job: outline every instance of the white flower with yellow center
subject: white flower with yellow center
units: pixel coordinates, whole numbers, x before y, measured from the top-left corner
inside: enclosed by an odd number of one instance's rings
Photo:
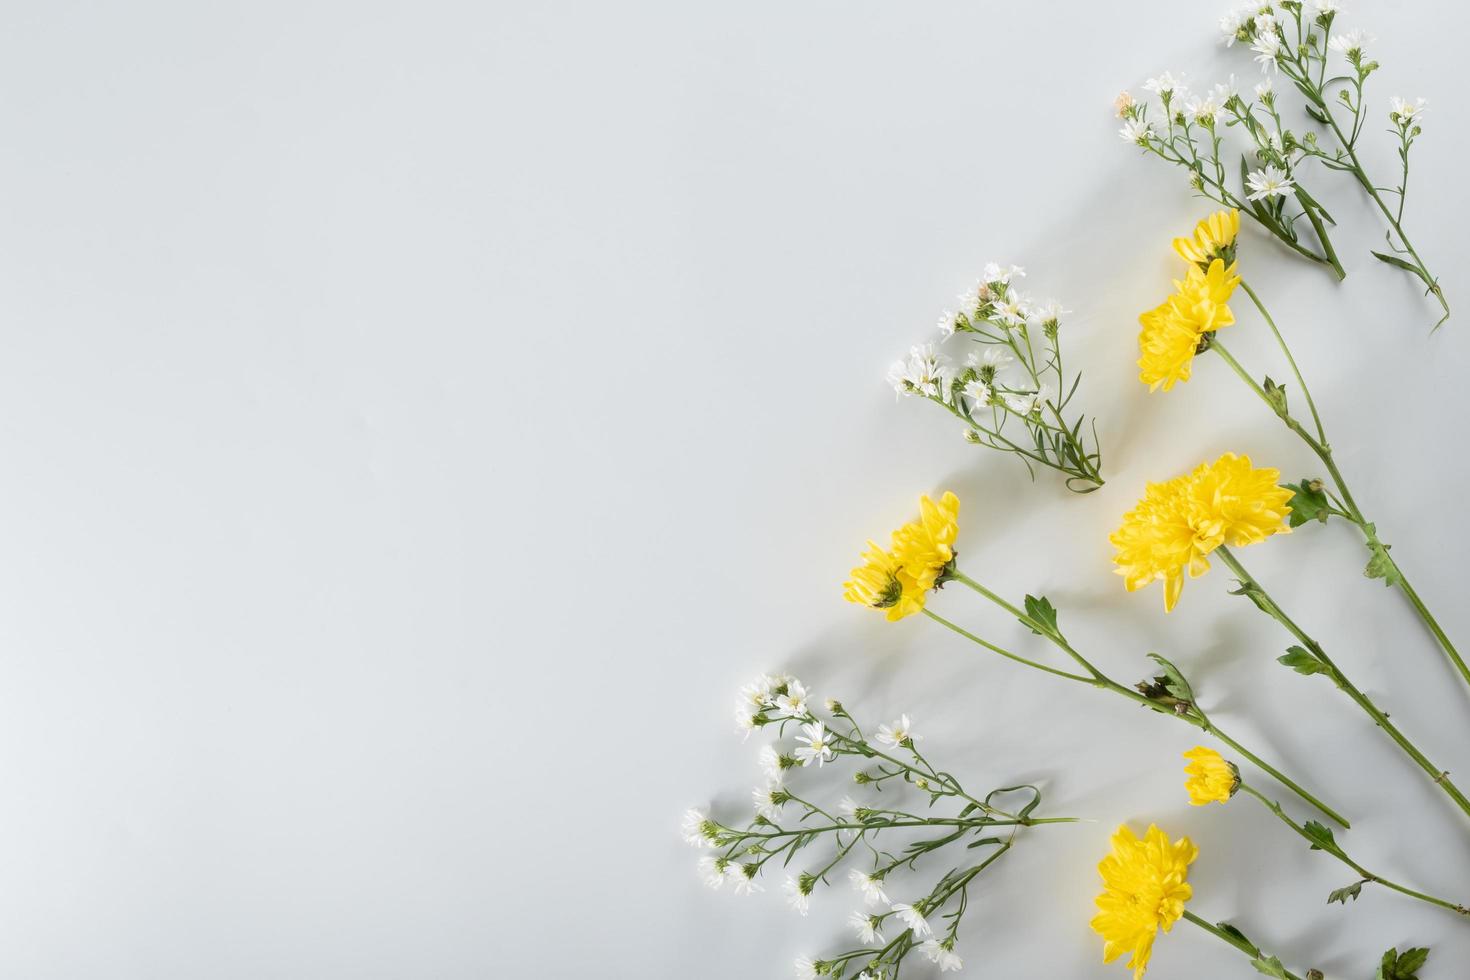
[[[796,740],[803,744],[795,750],[795,757],[807,768],[814,761],[821,767],[826,761],[830,761],[834,756],[830,734],[826,730],[822,722],[818,721],[802,725],[803,735],[797,735]]]

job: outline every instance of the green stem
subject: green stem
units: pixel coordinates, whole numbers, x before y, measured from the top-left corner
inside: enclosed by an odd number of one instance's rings
[[[1324,447],[1328,444],[1321,419],[1309,389],[1290,349],[1274,321],[1262,302],[1246,281],[1242,278],[1240,285],[1250,298],[1266,323],[1286,359],[1311,412],[1319,440]]]
[[[1448,772],[1434,765],[1389,719],[1388,715],[1382,711],[1351,682],[1320,645],[1295,622],[1248,572],[1226,546],[1222,545],[1213,552],[1236,574],[1243,590],[1260,608],[1283,626],[1315,656],[1329,671],[1334,682],[1352,700],[1459,806],[1466,815],[1470,817],[1470,802],[1449,777]]]
[[[987,649],[1034,668],[1106,691],[1190,725],[1216,737],[1329,818],[1346,829],[1351,826],[1347,819],[1279,770],[1243,746],[1218,727],[1198,705],[1190,704],[1184,712],[1167,710],[1154,700],[1106,675],[1071,646],[1060,633],[1034,620],[1023,611],[955,568],[948,576],[968,586],[1015,617],[1028,628],[1045,637],[1080,665],[1090,676],[1071,673],[1032,661],[1002,649],[949,622],[926,608],[925,613],[954,631]]]
[[[1457,913],[1463,916],[1470,916],[1470,910],[1460,904],[1447,901],[1403,886],[1372,873],[1357,863],[1338,847],[1325,847],[1320,839],[1312,834],[1286,814],[1279,804],[1242,781],[1238,788],[1256,799],[1279,819],[1316,849],[1329,853],[1356,872],[1367,883],[1376,883],[1410,897]]]
[[[1322,462],[1338,491],[1347,510],[1347,519],[1358,527],[1371,551],[1377,556],[1381,555],[1393,567],[1391,580],[1407,599],[1466,685],[1470,687],[1470,668],[1453,643],[1377,537],[1376,525],[1367,519],[1354,498],[1336,462],[1327,439],[1317,439],[1286,411],[1278,409],[1266,392],[1220,342],[1212,336],[1210,348],[1220,356],[1240,378]]]
[[[1198,916],[1186,908],[1183,913],[1183,918],[1215,936],[1233,947],[1249,956],[1254,960],[1264,958],[1261,950],[1239,936],[1228,932]],[[1298,975],[1289,971],[1284,971],[1284,976],[1290,980],[1303,980]]]

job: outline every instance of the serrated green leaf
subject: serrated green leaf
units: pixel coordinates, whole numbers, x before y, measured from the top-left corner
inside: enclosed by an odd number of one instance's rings
[[[1320,481],[1304,477],[1298,484],[1283,484],[1284,488],[1292,491],[1293,495],[1289,502],[1290,509],[1289,524],[1292,528],[1298,527],[1313,519],[1325,524],[1331,512],[1330,503]]]
[[[1155,653],[1149,653],[1148,657],[1158,663],[1165,673],[1163,680],[1163,686],[1170,695],[1179,700],[1193,703],[1194,695],[1191,687],[1187,680],[1179,669],[1164,657]]]
[[[1327,904],[1338,903],[1346,905],[1349,899],[1356,900],[1360,894],[1362,885],[1366,883],[1366,878],[1330,892],[1327,900]]]
[[[1334,852],[1338,850],[1333,833],[1330,828],[1314,820],[1310,820],[1303,827],[1306,835],[1314,842],[1310,848]]]
[[[1057,612],[1046,597],[1037,597],[1026,595],[1024,601],[1026,612],[1029,619],[1041,626],[1052,635],[1058,635]],[[1042,630],[1038,630],[1027,624],[1033,633],[1040,635],[1048,635]]]
[[[1252,964],[1259,974],[1283,980],[1289,980],[1289,976],[1284,966],[1278,958],[1274,956],[1252,959]]]
[[[1308,651],[1299,646],[1291,646],[1285,655],[1277,658],[1277,662],[1289,667],[1301,674],[1308,675],[1327,672],[1329,668]]]
[[[1429,954],[1429,948],[1409,948],[1401,955],[1395,947],[1384,953],[1376,980],[1418,980],[1417,972],[1425,963]]]

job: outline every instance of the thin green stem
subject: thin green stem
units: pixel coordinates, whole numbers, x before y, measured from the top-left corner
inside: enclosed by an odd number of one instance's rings
[[[1304,825],[1299,824],[1289,816],[1277,802],[1270,799],[1243,781],[1239,785],[1239,789],[1257,800],[1298,835],[1308,842],[1312,847],[1330,854],[1352,869],[1367,883],[1375,883],[1413,898],[1457,913],[1463,916],[1470,916],[1470,910],[1463,905],[1438,898],[1393,882],[1369,871],[1349,857],[1338,845],[1327,846],[1320,837],[1309,832]]]
[[[1270,314],[1260,299],[1243,278],[1239,284],[1250,298],[1266,323],[1288,363],[1309,407],[1316,429],[1319,441],[1326,447],[1327,440],[1321,419],[1309,389],[1290,349]]]
[[[1184,918],[1209,933],[1256,960],[1263,957],[1262,951],[1238,934],[1232,934],[1200,917],[1186,908],[1183,913]],[[1283,976],[1289,980],[1303,980],[1300,976],[1288,970],[1283,970]]]
[[[1036,669],[1071,680],[1086,683],[1093,683],[1093,678],[1071,673],[1027,659],[986,641],[941,616],[926,608],[923,612],[930,618],[960,635],[1003,657]]]
[[[1353,684],[1319,644],[1298,625],[1248,572],[1226,546],[1222,545],[1214,552],[1236,574],[1243,590],[1257,606],[1281,624],[1323,664],[1338,687],[1366,713],[1469,817],[1470,802],[1449,777],[1448,771],[1434,765],[1410,739],[1402,733],[1376,705]]]

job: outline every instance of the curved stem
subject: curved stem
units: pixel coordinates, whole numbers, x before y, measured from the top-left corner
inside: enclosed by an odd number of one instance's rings
[[[1214,553],[1236,574],[1244,592],[1265,612],[1281,624],[1327,668],[1333,681],[1352,700],[1459,806],[1466,815],[1470,817],[1470,802],[1449,777],[1448,771],[1434,765],[1389,719],[1388,715],[1381,710],[1351,682],[1320,645],[1297,624],[1247,571],[1225,545],[1221,545]]]
[[[1270,314],[1264,306],[1262,302],[1246,281],[1242,278],[1240,285],[1250,298],[1266,323],[1286,359],[1311,412],[1319,440],[1325,447],[1327,440],[1321,419],[1309,389],[1290,349]]]
[[[1347,819],[1283,773],[1237,742],[1217,726],[1198,705],[1180,703],[1170,710],[1151,698],[1110,678],[1073,648],[1059,632],[1033,619],[1022,610],[956,569],[950,572],[950,577],[968,586],[1015,617],[1028,628],[1045,637],[1086,670],[1090,676],[1072,673],[1035,662],[1002,649],[959,627],[925,608],[926,615],[985,648],[1028,666],[1109,692],[1211,734],[1246,758],[1330,819],[1345,828],[1352,826]]]
[[[1334,459],[1332,451],[1325,438],[1317,439],[1285,410],[1277,406],[1266,392],[1218,340],[1212,337],[1210,349],[1217,353],[1243,381],[1322,462],[1339,493],[1346,511],[1345,518],[1358,527],[1374,557],[1386,563],[1393,573],[1388,580],[1403,593],[1466,685],[1470,687],[1470,667],[1405,576],[1377,535],[1376,525],[1368,519],[1359,507]]]
[[[1352,869],[1368,883],[1376,883],[1405,895],[1454,912],[1463,916],[1470,916],[1470,908],[1417,891],[1388,880],[1369,871],[1354,861],[1337,846],[1325,846],[1323,841],[1287,815],[1277,802],[1270,799],[1243,781],[1239,785],[1239,789],[1256,799],[1279,819],[1316,849],[1329,853]]]
[[[1183,913],[1183,918],[1187,920],[1256,960],[1263,957],[1263,952],[1238,934],[1234,935],[1203,919],[1186,908]],[[1284,970],[1283,975],[1290,980],[1303,980],[1297,974]]]

